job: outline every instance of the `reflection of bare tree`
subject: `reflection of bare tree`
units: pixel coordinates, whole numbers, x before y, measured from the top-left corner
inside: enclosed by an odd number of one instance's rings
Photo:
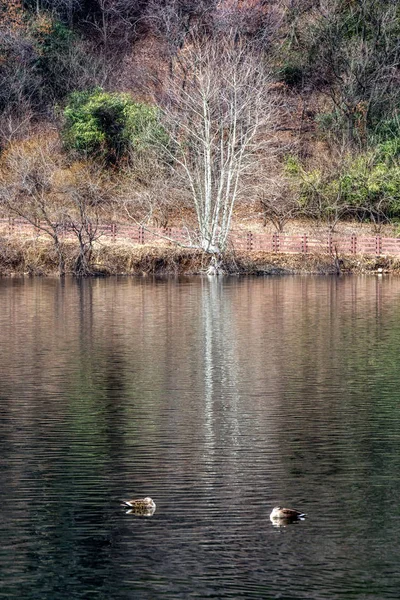
[[[230,418],[229,445],[232,450],[236,445],[236,439],[239,429],[239,422],[237,414],[239,400],[237,339],[235,325],[235,319],[226,289],[221,281],[210,278],[202,281],[202,294],[201,301],[202,305],[201,320],[203,348],[204,396],[205,400],[204,413],[207,445],[211,453],[214,454],[216,446],[226,442],[225,438],[224,423],[218,422],[220,415],[220,407],[215,415],[214,408],[218,402],[230,409]]]

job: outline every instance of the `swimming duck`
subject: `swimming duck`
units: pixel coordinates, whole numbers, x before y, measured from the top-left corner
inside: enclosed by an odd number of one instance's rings
[[[151,517],[153,516],[155,512],[155,508],[129,508],[126,505],[125,508],[128,508],[125,512],[128,515],[133,515],[137,517]]]
[[[123,506],[140,511],[146,511],[155,510],[156,506],[155,502],[150,497],[146,497],[142,499],[121,500]]]
[[[306,515],[300,511],[293,509],[287,508],[283,508],[279,506],[274,507],[270,515],[271,521],[278,519],[292,520],[303,519]]]

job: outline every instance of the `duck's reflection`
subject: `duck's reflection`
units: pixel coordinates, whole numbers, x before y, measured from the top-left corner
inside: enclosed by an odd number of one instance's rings
[[[289,525],[292,525],[297,524],[305,520],[302,518],[273,518],[271,517],[270,519],[273,526],[277,528],[286,527]]]

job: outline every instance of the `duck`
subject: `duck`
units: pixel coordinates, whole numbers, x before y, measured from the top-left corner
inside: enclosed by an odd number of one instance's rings
[[[155,510],[156,505],[152,498],[146,497],[141,499],[121,500],[123,506],[140,511],[148,511]]]
[[[128,508],[125,504],[126,514],[129,515],[133,515],[136,517],[151,517],[153,516],[155,512],[155,508]]]
[[[292,520],[302,519],[307,515],[302,512],[295,509],[285,508],[278,506],[274,507],[270,515],[271,521],[279,519]]]

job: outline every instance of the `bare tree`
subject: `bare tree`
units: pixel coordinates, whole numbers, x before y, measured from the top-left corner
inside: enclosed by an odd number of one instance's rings
[[[106,170],[96,165],[84,164],[74,169],[73,177],[61,186],[60,190],[63,195],[62,219],[66,230],[72,232],[78,242],[79,251],[75,259],[73,271],[74,275],[79,277],[93,275],[95,271],[92,261],[94,243],[102,236],[99,227],[100,214],[113,203],[112,183],[108,178]]]
[[[148,0],[146,11],[144,17],[144,22],[155,35],[163,42],[164,48],[164,55],[168,64],[170,76],[174,74],[174,65],[175,61],[180,62],[180,68],[181,72],[186,64],[180,61],[181,52],[186,40],[192,36],[196,30],[201,30],[204,34],[207,29],[207,23],[210,23],[217,6],[217,0]]]
[[[170,226],[171,219],[177,220],[181,216],[182,226],[188,225],[184,221],[184,214],[188,212],[188,200],[186,192],[170,178],[168,179],[156,176],[151,184],[143,185],[138,183],[137,179],[127,176],[123,182],[119,191],[119,202],[123,205],[126,215],[138,225],[145,227],[150,226],[154,226],[162,228],[166,228]]]
[[[264,218],[264,227],[269,220],[278,233],[282,233],[287,223],[292,219],[300,215],[302,211],[298,196],[295,191],[291,181],[287,177],[278,174],[264,182],[259,192],[259,196]],[[278,165],[275,170],[279,170]]]
[[[58,37],[57,21],[47,14],[40,14],[35,21],[26,19],[21,6],[18,11],[16,0],[14,4],[14,11],[7,7],[8,12],[2,12],[2,4],[0,0],[0,144],[5,145],[15,139],[20,139],[30,133],[30,128],[40,119],[48,119],[53,112],[54,104],[62,99],[73,90],[90,88],[96,85],[104,85],[109,75],[111,66],[93,51],[93,46],[91,42],[76,36],[71,31],[63,30],[63,34]],[[45,43],[39,34],[40,27],[44,28],[49,41]],[[32,23],[40,25],[37,31]]]
[[[58,259],[59,274],[64,276],[66,269],[66,249],[65,238],[66,234],[72,234],[78,242],[78,251],[72,269],[73,274],[79,276],[91,275],[95,272],[91,263],[94,242],[101,236],[98,228],[100,213],[111,204],[113,197],[113,183],[109,181],[107,171],[93,165],[76,163],[69,170],[60,151],[60,144],[57,138],[48,136],[13,145],[8,151],[0,172],[0,202],[9,214],[21,217],[35,227],[37,231],[51,237]]]
[[[128,47],[127,41],[135,36],[137,26],[140,24],[143,7],[143,0],[96,0],[93,4],[94,9],[87,15],[86,22],[90,24],[100,35],[103,47],[107,50],[111,44],[114,48],[116,45],[120,48]]]
[[[315,85],[331,99],[334,109],[333,117],[337,119],[336,129],[341,130],[347,141],[364,143],[366,139],[366,128],[374,125],[380,120],[382,113],[389,114],[398,107],[399,95],[400,40],[398,33],[398,3],[394,1],[366,0],[345,3],[340,0],[321,1],[309,20],[313,24],[308,31],[310,60]]]
[[[33,116],[32,108],[39,91],[41,80],[36,70],[32,68],[32,62],[36,55],[31,41],[26,33],[26,29],[22,17],[22,10],[15,1],[14,6],[9,6],[7,12],[0,6],[0,51],[1,55],[0,66],[0,142],[5,143],[27,132]]]
[[[190,193],[197,217],[198,231],[197,246],[217,257],[226,249],[235,203],[244,194],[244,179],[256,165],[271,140],[275,111],[275,100],[268,88],[268,73],[258,55],[249,51],[245,43],[227,38],[216,43],[193,41],[192,46],[183,48],[180,61],[185,63],[186,82],[183,88],[178,72],[168,79],[168,95],[163,106],[165,126],[170,134],[170,143],[165,149],[176,175],[182,177]]]
[[[295,171],[292,175],[292,193],[298,205],[299,213],[305,217],[325,222],[330,232],[334,232],[339,220],[351,214],[351,206],[346,198],[342,185],[341,179],[339,174],[344,172],[349,150],[349,146],[336,147],[336,153],[329,156],[323,156],[316,160],[310,169],[306,169],[301,163],[297,163]]]
[[[84,0],[25,0],[25,5],[33,10],[38,14],[42,11],[48,11],[68,21],[69,25],[72,25],[74,17],[77,14],[83,9],[84,4]]]
[[[58,140],[46,138],[17,145],[8,151],[0,176],[0,196],[2,205],[12,214],[23,218],[52,239],[58,257],[59,275],[65,275],[65,255],[62,237],[63,230],[62,219],[62,213],[54,197],[53,190],[55,173],[57,168]]]
[[[238,39],[245,37],[248,42],[256,46],[261,50],[268,51],[276,38],[283,20],[285,12],[283,8],[278,2],[273,0],[268,2],[264,0],[247,0],[245,3],[240,0],[233,0],[229,1],[225,0],[225,2],[220,2],[214,14],[214,28],[217,36],[222,32],[229,33]]]

